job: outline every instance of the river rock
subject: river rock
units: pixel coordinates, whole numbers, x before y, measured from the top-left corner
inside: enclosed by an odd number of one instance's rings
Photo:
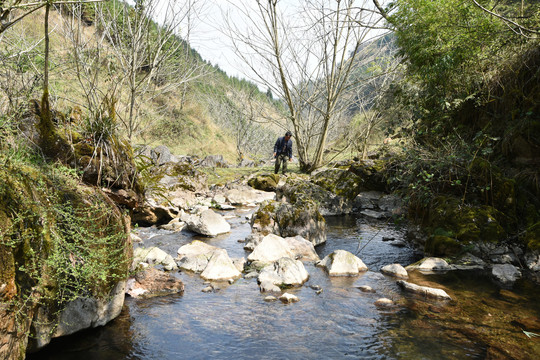
[[[150,156],[155,165],[159,165],[157,166],[163,165],[171,161],[171,155],[172,155],[168,147],[164,145],[160,145],[149,151],[150,152]]]
[[[540,271],[540,253],[539,255],[537,251],[533,252],[526,253],[524,257],[527,268],[532,271]]]
[[[467,253],[457,259],[451,266],[453,269],[460,270],[482,270],[486,268],[487,264],[481,259],[469,253]]]
[[[259,285],[261,293],[262,292],[281,292],[281,289],[276,285],[269,281],[263,281],[262,283],[261,281]]]
[[[148,200],[144,205],[137,207],[133,210],[132,217],[132,221],[136,224],[143,226],[147,226],[167,224],[170,221],[176,217],[175,209],[171,207],[167,206],[157,205],[154,201]]]
[[[292,204],[274,201],[269,201],[262,204],[252,218],[251,223],[253,231],[261,233],[265,235],[272,233],[284,237],[293,237],[299,235],[313,243],[316,246],[326,241],[326,223],[324,218],[319,211],[318,205],[314,202],[310,200],[302,200]]]
[[[268,263],[276,261],[281,258],[284,257],[294,258],[295,256],[288,242],[283,238],[279,236],[273,234],[269,234],[263,238],[261,242],[255,247],[253,251],[248,257],[248,261],[257,261],[264,262]]]
[[[408,275],[407,271],[402,265],[398,264],[391,264],[384,266],[381,268],[381,272],[388,275],[404,279],[408,279]]]
[[[296,296],[292,294],[288,293],[283,293],[279,298],[282,302],[287,303],[299,302],[299,298]]]
[[[127,294],[133,297],[149,297],[161,295],[165,295],[175,293],[183,293],[184,289],[184,285],[181,280],[170,274],[151,267],[141,272],[137,273],[134,278],[129,278],[126,290],[126,294]]]
[[[225,196],[229,202],[233,205],[246,205],[254,203],[260,203],[267,200],[271,200],[275,199],[275,192],[267,192],[250,188],[246,188],[244,189],[234,189],[228,190],[225,194]]]
[[[264,299],[264,301],[268,302],[272,302],[278,300],[275,296],[273,296],[269,295],[271,296],[266,296]]]
[[[229,257],[225,249],[218,249],[213,252],[204,271],[201,273],[201,277],[206,280],[219,281],[234,279],[240,278],[242,274],[236,267],[233,262]]]
[[[447,300],[453,300],[444,290],[440,289],[421,286],[407,282],[403,280],[400,280],[396,282],[403,290],[409,292],[421,295],[426,297]]]
[[[200,216],[196,214],[190,215],[186,214],[182,217],[182,221],[184,221],[189,229],[190,230],[202,235],[213,237],[221,234],[229,232],[231,228],[229,223],[220,215],[209,209],[201,212]]]
[[[365,210],[375,210],[378,206],[378,202],[380,198],[385,194],[378,191],[366,191],[364,192],[360,192],[356,197],[353,202],[353,209],[358,211]]]
[[[292,237],[288,237],[284,239],[288,244],[295,255],[295,258],[304,261],[319,261],[320,259],[318,255],[312,242],[309,241],[301,236],[298,236]]]
[[[234,258],[232,259],[233,263],[238,270],[238,271],[243,272],[245,264],[246,264],[246,260],[243,256],[242,258]]]
[[[289,204],[293,205],[299,202],[304,202],[308,201],[315,202],[320,213],[325,216],[342,215],[352,213],[352,201],[344,196],[341,196],[308,180],[299,178],[288,178],[284,185],[278,188],[276,192],[276,197],[279,199],[285,199]]]
[[[410,265],[406,267],[407,270],[411,270],[415,269],[423,271],[438,271],[451,270],[452,268],[444,259],[433,257],[428,257],[430,258],[425,258],[421,260],[414,264]]]
[[[194,240],[189,244],[183,246],[179,248],[177,252],[178,254],[178,265],[181,269],[191,271],[198,273],[202,272],[206,267],[214,251],[220,250],[218,249],[220,248],[210,245],[198,240]]]
[[[248,179],[248,185],[255,189],[265,191],[272,192],[276,191],[281,177],[277,174],[264,174],[262,175],[256,175]]]
[[[168,224],[162,225],[158,228],[165,230],[173,231],[175,232],[179,232],[183,230],[186,225],[184,222],[183,222],[178,218],[173,218]]]
[[[309,279],[309,275],[301,261],[285,257],[265,267],[264,267],[259,275],[258,280],[261,283],[266,282],[270,282],[275,285],[282,286],[296,286],[301,285]]]
[[[376,300],[374,304],[378,307],[390,307],[394,305],[394,301],[390,300],[392,299],[384,298],[379,298],[381,299]]]
[[[164,269],[170,271],[178,269],[177,265],[173,257],[157,247],[145,248],[142,247],[134,249],[133,262],[133,268],[135,268],[142,262],[147,263],[153,265],[163,265]]]
[[[36,350],[41,348],[49,343],[52,338],[69,335],[84,329],[93,328],[104,325],[119,315],[122,309],[124,303],[126,288],[126,281],[121,281],[112,289],[109,295],[102,299],[82,297],[76,299],[66,304],[63,310],[56,314],[54,320],[50,318],[52,314],[43,307],[38,308],[32,325],[34,328],[33,335],[29,341],[29,349]]]
[[[227,168],[230,166],[229,165],[222,155],[207,155],[200,164],[201,167],[222,168]]]
[[[368,270],[367,266],[363,263],[363,261],[350,252],[343,250],[337,250],[332,253],[328,255],[322,260],[317,263],[317,266],[324,267],[328,272],[330,276],[353,276],[357,275],[361,272]]]
[[[521,278],[522,274],[514,265],[508,264],[494,264],[492,270],[492,275],[494,279],[501,283],[505,286],[510,286],[516,281]]]
[[[367,285],[362,285],[364,286],[358,286],[358,289],[362,291],[362,292],[371,293],[375,293],[376,291],[371,287]]]

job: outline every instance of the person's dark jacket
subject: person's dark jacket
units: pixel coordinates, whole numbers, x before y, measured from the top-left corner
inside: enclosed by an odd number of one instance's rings
[[[284,137],[280,137],[276,142],[274,147],[274,151],[276,154],[276,158],[281,154],[283,153],[287,155],[291,160],[292,156],[292,141],[290,138],[287,142]],[[284,146],[285,144],[285,151],[283,151]]]

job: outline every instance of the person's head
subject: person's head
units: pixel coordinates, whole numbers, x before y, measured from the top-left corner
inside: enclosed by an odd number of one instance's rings
[[[291,138],[292,134],[290,131],[287,131],[285,134],[286,141],[287,140],[289,140]]]

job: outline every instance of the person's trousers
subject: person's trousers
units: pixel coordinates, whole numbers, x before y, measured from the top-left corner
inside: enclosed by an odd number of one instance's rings
[[[288,156],[285,154],[278,154],[275,161],[275,169],[274,173],[276,174],[278,173],[282,162],[282,174],[285,174],[287,170]]]

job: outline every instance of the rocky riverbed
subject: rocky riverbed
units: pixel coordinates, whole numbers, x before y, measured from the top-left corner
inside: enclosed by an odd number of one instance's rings
[[[420,257],[413,249],[391,244],[405,237],[405,230],[389,222],[354,216],[327,217],[327,241],[316,248],[320,260],[338,250],[357,253],[368,269],[353,276],[330,276],[327,270],[311,261],[302,263],[310,277],[303,285],[284,288],[277,292],[262,292],[258,277],[245,272],[241,278],[230,281],[209,282],[193,272],[175,270],[168,272],[183,282],[185,289],[183,294],[144,298],[129,298],[120,317],[101,329],[58,341],[36,355],[41,359],[100,358],[131,359],[182,358],[228,358],[249,359],[255,356],[262,359],[287,358],[344,358],[349,356],[375,359],[490,358],[531,359],[540,353],[538,338],[529,338],[522,330],[533,332],[538,325],[538,289],[525,280],[518,281],[512,290],[505,290],[478,271],[439,271],[432,269],[431,274],[409,269],[407,283],[444,290],[452,299],[448,300],[410,293],[398,285],[400,278],[383,274],[380,270],[383,266],[398,263],[404,266],[415,263]],[[197,240],[224,249],[231,258],[246,257],[251,253],[245,250],[243,240],[251,234],[251,226],[245,219],[254,213],[254,208],[241,208],[219,212],[227,217],[232,231],[215,237],[204,237],[185,229],[180,232],[141,227],[137,232],[142,241],[139,246],[160,248],[172,256],[176,256],[178,249]],[[275,300],[285,293],[295,296],[298,302]]]

